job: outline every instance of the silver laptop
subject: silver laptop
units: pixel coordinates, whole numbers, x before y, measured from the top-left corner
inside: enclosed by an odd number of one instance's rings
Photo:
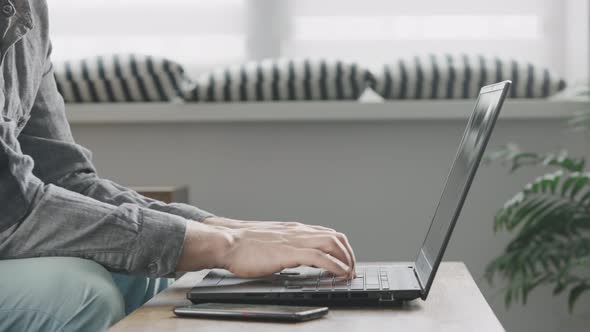
[[[324,270],[310,267],[301,267],[286,270],[264,278],[239,278],[224,270],[213,270],[186,295],[194,303],[207,302],[309,304],[347,305],[374,304],[411,300],[418,298],[426,299],[454,227],[501,108],[510,86],[510,80],[483,87],[480,91],[474,110],[469,120],[439,202],[424,241],[413,264],[394,262],[380,264],[358,263],[356,267],[357,278],[350,280],[341,279]]]

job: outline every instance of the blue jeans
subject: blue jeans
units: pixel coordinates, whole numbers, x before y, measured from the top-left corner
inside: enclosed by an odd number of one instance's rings
[[[110,273],[100,265],[92,261],[78,258],[60,257],[0,260],[0,331],[103,331],[148,300],[154,295],[168,286],[169,279],[151,279]]]

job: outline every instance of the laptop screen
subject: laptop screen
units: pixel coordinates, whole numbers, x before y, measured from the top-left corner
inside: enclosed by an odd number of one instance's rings
[[[510,82],[503,82],[494,85],[482,88],[474,110],[469,120],[456,156],[424,242],[416,260],[416,272],[424,290],[423,298],[425,298],[431,286],[435,274],[460,211],[476,170],[479,164],[503,101],[504,97]]]

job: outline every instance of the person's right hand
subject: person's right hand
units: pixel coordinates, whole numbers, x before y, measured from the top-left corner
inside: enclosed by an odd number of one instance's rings
[[[302,265],[313,266],[327,270],[338,276],[349,278],[353,277],[354,256],[344,235],[327,228],[296,223],[275,223],[271,226],[265,222],[250,223],[247,227],[230,228],[211,224],[188,223],[184,249],[176,269],[184,271],[206,268],[224,268],[241,277],[251,277],[266,276],[284,269]]]

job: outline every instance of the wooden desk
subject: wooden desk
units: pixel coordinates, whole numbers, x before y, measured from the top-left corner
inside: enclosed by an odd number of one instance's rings
[[[427,301],[417,300],[400,307],[362,308],[331,308],[330,313],[323,318],[313,321],[297,323],[256,322],[177,318],[171,313],[174,306],[189,304],[185,296],[187,291],[205,275],[205,271],[186,274],[168,289],[155,297],[139,309],[112,327],[110,331],[115,332],[148,331],[213,331],[217,332],[246,330],[259,332],[268,331],[318,331],[323,332],[366,331],[479,331],[500,331],[504,330],[480,292],[464,264],[457,262],[445,262],[441,266]]]

